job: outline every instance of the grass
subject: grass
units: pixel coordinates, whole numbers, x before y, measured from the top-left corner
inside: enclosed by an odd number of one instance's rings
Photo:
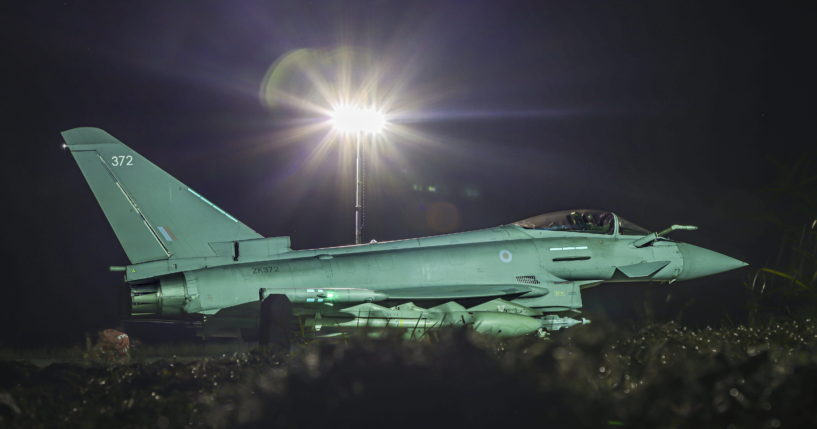
[[[126,364],[55,363],[43,369],[24,361],[0,362],[0,426],[23,427],[364,427],[376,426],[403,427],[434,426],[475,427],[520,425],[556,427],[805,427],[817,424],[817,323],[813,320],[771,324],[757,329],[740,325],[715,329],[689,329],[673,323],[651,325],[635,331],[600,325],[579,327],[556,333],[549,342],[527,337],[503,341],[460,330],[442,331],[435,339],[419,342],[402,340],[398,334],[375,339],[359,337],[298,345],[285,355],[230,349],[201,358],[186,353],[202,349],[165,347],[146,360],[137,356]]]

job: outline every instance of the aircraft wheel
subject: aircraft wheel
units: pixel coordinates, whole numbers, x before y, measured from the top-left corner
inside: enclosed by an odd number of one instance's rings
[[[292,337],[292,326],[295,319],[293,314],[292,305],[288,298],[282,294],[274,294],[265,298],[261,303],[258,337],[259,345],[281,350],[288,350]]]

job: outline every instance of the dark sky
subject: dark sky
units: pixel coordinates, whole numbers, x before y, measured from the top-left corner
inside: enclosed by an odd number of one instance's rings
[[[544,212],[578,207],[607,208],[652,230],[680,222],[701,226],[696,233],[678,233],[676,237],[759,265],[769,260],[778,243],[773,230],[760,220],[766,212],[780,210],[762,190],[778,175],[770,159],[789,165],[817,141],[814,75],[815,8],[777,2],[569,2],[255,1],[72,2],[31,2],[4,13],[4,124],[10,129],[3,158],[4,189],[4,294],[0,343],[32,342],[71,338],[83,330],[116,323],[115,290],[123,282],[106,268],[128,262],[71,157],[61,149],[60,131],[82,125],[103,128],[265,236],[291,235],[296,249],[343,244],[353,240],[352,190],[348,173],[337,165],[342,148],[336,145],[316,168],[301,168],[321,136],[283,144],[276,140],[299,114],[291,109],[266,107],[258,92],[268,68],[281,56],[298,48],[331,50],[348,44],[404,74],[406,99],[427,99],[423,119],[409,124],[426,142],[394,138],[387,156],[369,160],[366,238],[393,239],[493,226]],[[740,301],[745,271],[672,286],[679,305],[695,300],[687,312],[707,323],[720,320],[722,303]],[[585,296],[587,305],[614,315],[640,308],[641,297],[658,287],[609,285]],[[437,192],[416,192],[412,185],[434,186]]]

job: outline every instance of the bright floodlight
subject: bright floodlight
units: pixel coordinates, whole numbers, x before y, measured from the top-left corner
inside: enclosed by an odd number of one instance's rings
[[[355,106],[341,106],[334,111],[331,117],[332,124],[335,129],[343,133],[355,133],[359,132],[370,133],[377,133],[381,131],[386,123],[385,116],[380,112],[373,108],[362,108]]]

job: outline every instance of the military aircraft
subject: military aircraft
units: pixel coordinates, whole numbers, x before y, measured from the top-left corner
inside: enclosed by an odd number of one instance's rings
[[[673,230],[697,228],[678,225],[653,233],[611,212],[599,210],[569,210],[544,214],[501,226],[452,234],[318,249],[292,250],[289,236],[264,237],[164,171],[103,130],[85,127],[63,131],[64,146],[75,158],[131,264],[110,269],[124,272],[124,280],[130,289],[131,317],[155,320],[181,320],[197,325],[205,337],[239,333],[266,343],[286,343],[294,327],[315,336],[332,336],[351,329],[399,327],[416,336],[441,326],[468,326],[479,332],[500,336],[539,334],[589,321],[571,317],[581,312],[581,290],[610,282],[672,282],[697,278],[736,269],[748,264],[713,251],[666,238]]]

